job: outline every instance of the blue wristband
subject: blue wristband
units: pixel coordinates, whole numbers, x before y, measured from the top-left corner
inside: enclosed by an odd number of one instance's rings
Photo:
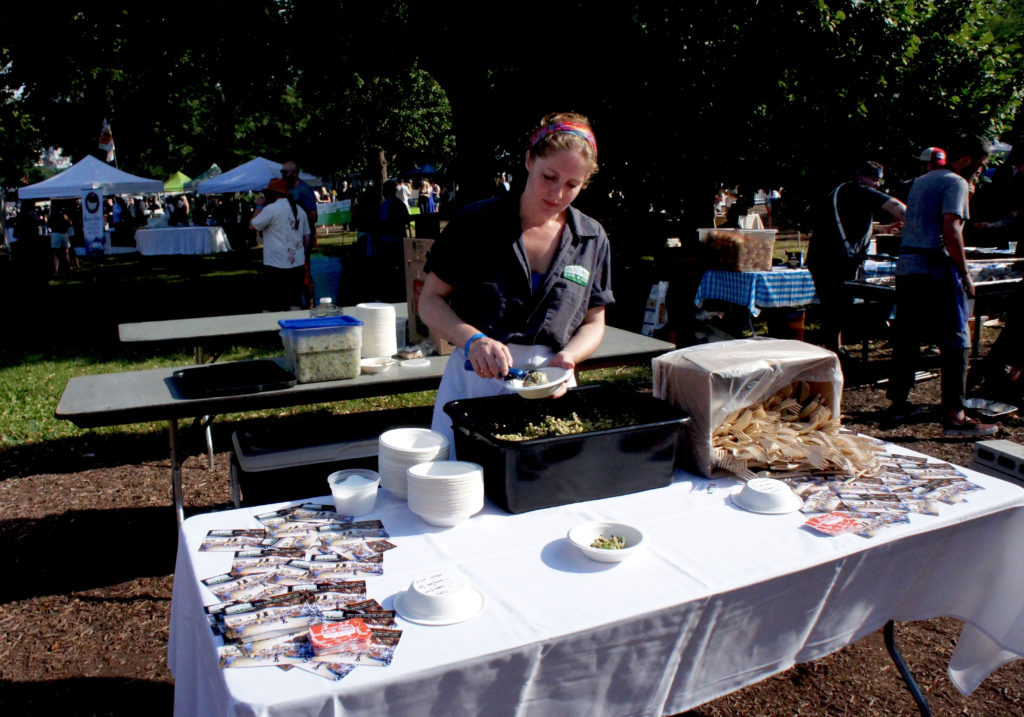
[[[466,357],[466,364],[465,368],[468,370],[472,370],[472,365],[468,358],[469,351],[472,344],[475,340],[482,338],[486,338],[486,335],[482,333],[476,333],[469,338],[466,343],[464,349],[464,354]]]

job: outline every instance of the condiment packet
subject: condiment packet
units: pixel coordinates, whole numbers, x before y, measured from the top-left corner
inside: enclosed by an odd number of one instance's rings
[[[315,655],[322,655],[359,652],[370,644],[371,630],[360,618],[354,618],[339,622],[327,622],[313,625],[309,628],[308,635],[309,643]]]
[[[816,516],[806,521],[805,525],[822,534],[833,536],[839,535],[857,530],[861,525],[860,521],[846,514],[835,512]]]

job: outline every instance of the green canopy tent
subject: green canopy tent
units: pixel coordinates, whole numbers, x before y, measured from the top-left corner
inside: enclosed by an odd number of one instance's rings
[[[186,183],[191,181],[191,178],[190,178],[178,170],[168,178],[164,183],[164,191],[168,193],[180,193],[186,191],[185,188]]]

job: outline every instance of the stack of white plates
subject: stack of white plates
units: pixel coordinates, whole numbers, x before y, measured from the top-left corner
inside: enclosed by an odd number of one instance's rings
[[[408,492],[407,496],[409,508],[431,525],[447,527],[457,525],[482,509],[484,504],[483,470],[481,466],[471,462],[439,460],[417,464],[408,468],[407,475]]]
[[[377,302],[356,304],[353,312],[355,317],[363,321],[361,357],[367,358],[390,357],[397,353],[397,322],[395,309],[392,304]]]
[[[405,498],[407,494],[407,471],[411,466],[430,461],[447,460],[449,453],[449,441],[447,437],[427,428],[409,427],[392,429],[380,435],[378,450],[378,471],[381,477],[381,486],[397,497]]]

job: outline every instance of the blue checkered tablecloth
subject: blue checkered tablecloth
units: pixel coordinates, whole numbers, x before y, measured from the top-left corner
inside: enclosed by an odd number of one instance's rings
[[[738,272],[715,270],[707,270],[703,276],[693,301],[699,306],[705,299],[718,299],[746,307],[752,316],[757,316],[762,308],[801,306],[817,302],[813,280],[808,269],[779,268],[769,272]]]

